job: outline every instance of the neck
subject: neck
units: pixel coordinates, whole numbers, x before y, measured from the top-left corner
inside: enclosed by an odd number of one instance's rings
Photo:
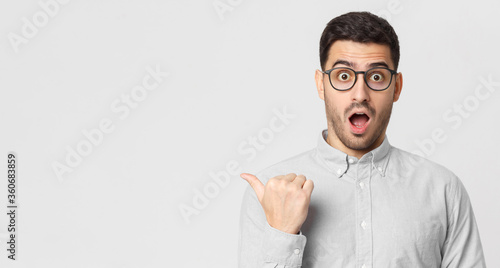
[[[385,136],[385,131],[368,147],[364,149],[358,149],[360,150],[350,148],[345,145],[335,134],[334,130],[329,128],[328,129],[328,135],[326,141],[329,145],[345,153],[350,156],[353,156],[359,159],[364,155],[367,153],[380,146],[384,140]]]

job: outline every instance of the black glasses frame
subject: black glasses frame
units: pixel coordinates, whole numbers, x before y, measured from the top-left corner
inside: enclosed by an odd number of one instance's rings
[[[365,83],[371,90],[378,91],[382,91],[386,90],[390,86],[392,82],[392,77],[398,73],[394,70],[384,67],[377,67],[371,68],[365,71],[356,71],[351,68],[347,67],[337,67],[325,71],[323,72],[322,70],[322,73],[327,74],[331,85],[335,90],[342,91],[346,91],[351,89],[356,83],[358,78],[358,74],[363,74],[363,79]],[[391,75],[390,77],[390,81],[387,87],[383,89],[375,89],[369,86],[369,85],[366,79],[366,73],[367,73],[375,69],[385,69],[389,71],[390,71]],[[351,87],[350,87],[346,89],[339,89],[334,86],[331,80],[330,76],[332,71],[338,69],[346,69],[350,70],[355,74],[355,78],[354,82]]]

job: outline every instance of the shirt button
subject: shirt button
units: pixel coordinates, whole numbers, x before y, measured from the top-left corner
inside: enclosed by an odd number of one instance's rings
[[[365,184],[362,182],[359,183],[359,184],[361,188],[362,189],[363,189]]]
[[[351,164],[355,163],[354,162],[354,160],[350,158],[349,160],[348,158],[348,162]]]
[[[365,221],[362,221],[361,226],[363,229],[366,229],[366,225],[367,225]]]
[[[368,267],[364,264],[360,267],[362,268],[366,268]]]
[[[384,170],[380,167],[378,167],[378,171],[382,172]]]
[[[338,169],[337,172],[337,174],[340,174],[338,175],[342,174],[342,170],[340,169]]]
[[[297,249],[294,250],[294,254],[299,255],[300,251],[301,250],[297,248]]]

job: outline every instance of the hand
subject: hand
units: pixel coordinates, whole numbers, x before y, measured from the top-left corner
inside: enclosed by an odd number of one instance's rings
[[[313,181],[306,179],[304,175],[297,175],[293,173],[277,176],[270,179],[265,186],[258,178],[251,174],[243,173],[239,175],[248,182],[255,192],[263,208],[268,222],[270,226],[279,230],[292,234],[298,234],[307,217],[311,194],[314,187]]]

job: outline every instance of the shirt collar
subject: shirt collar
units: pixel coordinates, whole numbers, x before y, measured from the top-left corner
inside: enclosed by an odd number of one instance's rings
[[[337,177],[341,177],[349,170],[349,166],[357,163],[370,162],[371,168],[377,170],[383,178],[384,178],[389,158],[391,146],[386,135],[382,144],[378,147],[362,156],[359,160],[356,157],[350,156],[343,152],[333,147],[326,142],[326,140],[328,133],[327,129],[323,129],[318,139],[317,152],[318,156],[324,163]]]

